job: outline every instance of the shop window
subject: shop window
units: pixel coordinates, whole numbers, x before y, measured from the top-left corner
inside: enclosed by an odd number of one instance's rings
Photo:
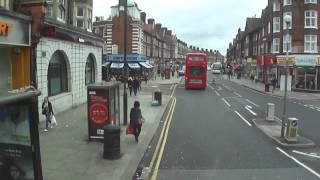
[[[280,32],[280,17],[274,17],[273,20],[273,33]]]
[[[304,50],[304,52],[309,53],[317,53],[318,49],[317,51],[317,35],[305,35]]]
[[[305,11],[305,28],[317,28],[317,11],[309,10],[307,11]]]
[[[95,66],[94,59],[92,55],[89,55],[86,62],[85,71],[85,82],[86,86],[87,84],[91,84],[95,82]]]
[[[62,53],[63,52],[57,51],[52,55],[49,65],[48,72],[48,94],[49,96],[53,96],[68,91],[68,78],[67,71],[66,60]]]

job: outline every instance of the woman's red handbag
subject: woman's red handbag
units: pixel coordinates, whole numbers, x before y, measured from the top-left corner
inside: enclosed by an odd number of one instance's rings
[[[126,133],[127,135],[132,134],[134,134],[134,129],[132,125],[130,124],[128,124],[126,128]]]

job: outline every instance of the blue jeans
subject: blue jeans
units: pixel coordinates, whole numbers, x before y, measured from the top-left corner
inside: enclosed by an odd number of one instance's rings
[[[46,118],[46,128],[47,130],[50,122],[51,124],[51,113],[49,112],[45,114]]]

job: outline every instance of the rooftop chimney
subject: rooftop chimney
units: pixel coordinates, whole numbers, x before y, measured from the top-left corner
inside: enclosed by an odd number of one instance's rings
[[[155,20],[153,19],[148,19],[148,24],[154,24]]]
[[[156,29],[160,30],[162,25],[163,24],[157,23],[156,25]]]
[[[169,30],[167,31],[169,36],[173,35],[172,34],[172,30]]]

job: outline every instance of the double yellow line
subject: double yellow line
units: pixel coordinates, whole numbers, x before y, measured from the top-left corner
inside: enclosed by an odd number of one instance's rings
[[[167,139],[170,126],[172,119],[172,118],[176,104],[176,99],[175,96],[172,100],[172,102],[169,110],[165,120],[164,125],[161,132],[156,148],[149,166],[151,170],[150,172],[150,176],[149,176],[151,180],[156,180],[160,164],[163,154]]]

